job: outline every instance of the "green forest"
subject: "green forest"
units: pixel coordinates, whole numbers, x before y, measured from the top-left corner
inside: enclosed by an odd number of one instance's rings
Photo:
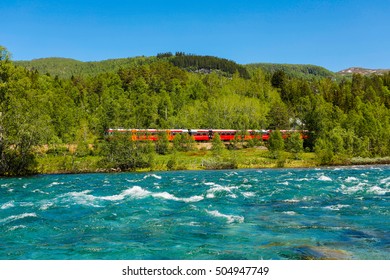
[[[187,55],[183,53],[158,54],[154,57],[143,57],[86,63],[63,59],[44,59],[34,66],[31,62],[13,62],[9,50],[0,46],[0,175],[14,176],[48,172],[38,164],[51,164],[50,158],[62,170],[74,171],[75,163],[85,160],[88,166],[104,170],[114,169],[131,170],[138,168],[153,168],[157,156],[163,155],[167,162],[167,169],[179,169],[182,155],[180,148],[195,151],[192,144],[169,146],[163,139],[157,143],[139,143],[124,139],[109,141],[104,140],[104,133],[107,128],[211,128],[246,130],[251,129],[271,129],[276,131],[283,129],[304,129],[310,131],[310,136],[305,143],[298,143],[297,151],[312,153],[318,165],[346,164],[353,158],[373,158],[390,156],[390,74],[363,76],[358,74],[344,78],[320,67],[307,66],[279,68],[261,64],[240,65],[229,60],[208,56]],[[211,166],[219,161],[222,167],[235,168],[235,150],[226,154],[216,140],[206,163]],[[292,153],[290,139],[281,144],[265,143],[254,144],[268,147],[269,158],[277,160],[283,158],[284,152]],[[248,144],[241,144],[232,150],[244,149]]]

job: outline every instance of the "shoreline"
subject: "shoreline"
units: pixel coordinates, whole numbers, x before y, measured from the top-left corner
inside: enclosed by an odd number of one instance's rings
[[[255,169],[297,169],[320,168],[345,167],[344,168],[356,166],[381,166],[390,165],[390,158],[353,158],[347,161],[333,164],[323,165],[318,164],[313,157],[313,153],[306,153],[312,157],[308,160],[302,160],[285,159],[282,165],[279,165],[277,159],[267,159],[268,162],[261,164],[244,164],[239,161],[235,167],[231,168],[228,167],[224,168],[210,168],[203,166],[201,162],[197,164],[190,161],[185,162],[187,163],[180,162],[176,168],[170,169],[166,167],[166,163],[165,160],[152,168],[137,168],[133,170],[122,170],[119,168],[104,168],[100,167],[94,168],[95,167],[85,168],[77,168],[77,166],[73,169],[52,169],[45,172],[41,168],[35,175],[45,175],[68,174],[79,174],[102,173],[131,173],[154,172],[185,171],[196,171],[219,170],[232,170]],[[187,155],[184,157],[190,158]]]
[[[17,177],[21,177],[33,175],[77,174],[99,173],[150,172],[181,171],[226,170],[253,169],[277,169],[281,168],[290,169],[323,168],[358,166],[366,166],[370,165],[374,166],[390,164],[390,157],[374,158],[340,158],[332,164],[321,165],[318,160],[315,153],[311,152],[303,152],[298,154],[294,154],[287,152],[281,152],[277,158],[273,157],[268,150],[259,147],[234,150],[225,150],[220,156],[214,156],[210,150],[200,150],[185,152],[179,152],[162,155],[154,154],[151,166],[147,167],[131,169],[121,169],[104,161],[104,157],[97,155],[77,156],[72,152],[57,154],[40,153],[36,159],[36,168],[31,174],[10,176],[0,176],[0,178]]]

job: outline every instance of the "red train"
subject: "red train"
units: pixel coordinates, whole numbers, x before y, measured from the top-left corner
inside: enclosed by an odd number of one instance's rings
[[[131,134],[131,138],[135,141],[140,140],[147,140],[156,141],[161,133],[166,133],[169,141],[172,141],[177,134],[186,135],[192,136],[194,140],[200,142],[205,142],[209,141],[214,138],[215,134],[219,134],[221,141],[230,141],[235,139],[241,140],[244,136],[244,140],[257,139],[265,141],[268,141],[270,136],[271,130],[247,130],[245,131],[229,129],[113,129],[111,128],[106,131],[106,136],[110,137],[118,133],[124,133]],[[284,139],[290,135],[295,132],[299,132],[302,139],[306,139],[308,135],[307,131],[303,130],[281,130],[282,135]]]

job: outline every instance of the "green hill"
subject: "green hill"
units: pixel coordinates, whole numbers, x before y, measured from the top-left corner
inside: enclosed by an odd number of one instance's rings
[[[48,73],[51,75],[67,78],[78,75],[87,75],[94,76],[101,73],[110,72],[114,72],[122,68],[130,66],[147,64],[157,59],[154,57],[142,57],[127,58],[111,59],[93,62],[84,62],[67,58],[46,58],[36,59],[29,61],[14,61],[14,64],[25,67],[30,70],[37,70],[39,73],[44,74]]]
[[[30,70],[36,70],[42,74],[48,73],[53,76],[58,76],[64,78],[81,75],[94,76],[101,73],[108,72],[116,72],[121,68],[125,68],[131,66],[148,64],[160,60],[166,60],[176,66],[191,72],[205,73],[209,73],[213,71],[219,71],[223,74],[229,76],[237,72],[244,78],[249,78],[251,74],[259,68],[266,74],[271,75],[277,71],[284,71],[290,78],[300,78],[309,79],[326,77],[333,78],[341,77],[339,75],[322,67],[313,65],[288,64],[256,63],[244,65],[238,64],[233,61],[227,59],[210,56],[203,56],[180,53],[173,54],[169,53],[165,53],[149,57],[144,56],[129,58],[110,59],[101,61],[85,62],[67,58],[56,58],[58,57],[36,59],[29,61],[14,61],[15,65],[23,66]]]
[[[302,78],[306,79],[319,78],[337,78],[338,76],[337,74],[323,67],[313,65],[297,64],[286,64],[264,63],[255,63],[253,64],[247,64],[246,67],[250,73],[257,69],[261,69],[262,71],[271,75],[277,71],[285,71],[286,75],[292,78]]]

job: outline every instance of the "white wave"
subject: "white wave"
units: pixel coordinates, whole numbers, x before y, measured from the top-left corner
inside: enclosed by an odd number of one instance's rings
[[[180,201],[189,203],[190,202],[197,202],[202,200],[205,198],[202,196],[193,196],[189,198],[179,198],[167,192],[164,192],[160,193],[156,193],[152,194],[153,197],[158,198],[162,198],[167,200]]]
[[[59,185],[63,185],[65,183],[61,182],[53,182],[48,185],[49,188],[55,186]]]
[[[296,181],[310,181],[313,179],[311,178],[298,178],[300,179],[296,179]]]
[[[386,177],[388,178],[385,178],[381,180],[380,179],[380,184],[386,184],[384,185],[389,186],[390,182],[390,177]]]
[[[317,179],[320,181],[331,181],[333,180],[329,177],[324,175],[322,175]]]
[[[36,189],[31,192],[35,193],[48,194],[50,193],[46,192],[45,192],[39,189]]]
[[[167,192],[160,192],[162,193],[158,193],[152,194],[153,197],[158,198],[162,198],[168,200],[177,200],[177,198],[173,195]]]
[[[110,196],[101,197],[99,198],[103,200],[116,201],[122,200],[127,196],[129,196],[133,198],[143,198],[151,194],[151,192],[144,189],[138,186],[135,186],[126,190],[125,190],[118,195],[114,195]]]
[[[324,207],[324,209],[326,209],[334,211],[338,211],[343,208],[350,207],[350,205],[346,205],[338,204],[336,205],[332,205]]]
[[[297,215],[297,213],[293,211],[283,211],[285,212],[281,212],[283,213],[287,215],[293,216],[291,215]]]
[[[236,186],[226,187],[228,186],[223,186],[216,184],[215,183],[214,187],[213,187],[208,190],[207,189],[207,193],[212,193],[219,192],[223,191],[231,193],[233,189],[237,189],[240,188]]]
[[[389,191],[379,187],[380,186],[374,186],[370,188],[367,192],[379,195],[385,195],[388,191],[389,193]]]
[[[8,229],[8,231],[13,231],[17,229],[26,228],[26,226],[24,225],[16,225],[18,226],[13,226]]]
[[[222,186],[213,182],[205,182],[204,185],[211,186],[221,186],[222,188]]]
[[[292,203],[296,203],[300,202],[300,200],[294,199],[287,199],[282,201],[285,201],[283,202]]]
[[[34,205],[34,203],[30,202],[21,202],[19,205],[22,207],[33,207]]]
[[[225,176],[229,177],[238,175],[238,173],[236,172],[228,172],[230,173],[225,173]]]
[[[279,185],[283,185],[288,186],[289,184],[289,182],[287,181],[282,182],[276,183]]]
[[[43,203],[40,207],[39,209],[42,210],[46,210],[55,204],[52,202],[45,202],[47,203]]]
[[[345,182],[349,183],[355,181],[359,181],[359,179],[355,177],[347,177],[345,180]]]
[[[254,197],[256,194],[253,192],[242,192],[242,195],[247,198]]]
[[[344,185],[341,186],[341,192],[344,194],[353,194],[360,191],[363,191],[364,188],[363,187],[367,185],[364,183],[360,183],[357,185],[348,187]]]
[[[153,177],[157,179],[162,179],[162,177],[158,175],[154,174],[148,174],[144,176],[144,179],[151,177]]]
[[[239,185],[239,188],[247,188],[248,189],[254,187],[252,185],[248,184],[243,184]]]
[[[100,207],[100,206],[96,204],[96,202],[98,198],[93,195],[89,194],[92,191],[90,190],[84,190],[86,191],[78,192],[71,192],[61,196],[61,197],[65,198],[69,198],[75,202],[76,204],[90,206],[96,207]]]
[[[3,204],[1,207],[2,210],[14,207],[15,206],[14,201],[10,201],[8,202]]]
[[[376,170],[383,171],[383,169],[379,167],[377,167],[371,166],[370,169],[372,170]]]
[[[197,202],[202,200],[205,198],[202,196],[193,196],[189,198],[181,198],[182,201],[190,203],[191,202]]]
[[[0,223],[12,222],[13,221],[26,218],[29,217],[37,217],[36,213],[22,213],[24,214],[17,215],[13,215],[8,217],[1,220],[0,219]]]
[[[216,210],[210,211],[206,210],[207,213],[215,217],[226,218],[228,223],[232,223],[236,222],[240,223],[244,222],[244,217],[240,216],[230,215],[223,214]]]
[[[220,192],[224,192],[229,193],[226,195],[233,198],[237,198],[237,195],[233,193],[233,190],[238,189],[240,188],[236,186],[226,187],[228,186],[223,186],[213,183],[208,185],[212,186],[214,186],[207,190],[206,198],[214,198],[216,193]],[[205,184],[207,184],[206,182]]]
[[[135,179],[131,180],[129,179],[125,179],[126,181],[130,183],[134,183],[142,181],[142,179]]]
[[[143,187],[135,186],[133,187],[128,189],[124,191],[119,195],[122,196],[129,196],[133,198],[143,198],[148,196],[151,192],[142,188]]]
[[[128,189],[122,192],[118,195],[107,196],[103,197],[99,197],[99,199],[113,201],[117,201],[125,199],[128,196],[132,198],[137,198],[139,199],[151,196],[155,198],[160,198],[168,200],[180,201],[189,203],[190,202],[197,202],[202,200],[205,198],[202,196],[193,196],[189,198],[179,198],[167,192],[154,193],[146,190],[138,186],[134,186],[134,187]]]

